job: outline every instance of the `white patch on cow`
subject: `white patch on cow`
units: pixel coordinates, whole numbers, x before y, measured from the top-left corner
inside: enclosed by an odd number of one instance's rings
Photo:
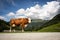
[[[11,25],[14,27],[15,27],[15,24]]]
[[[31,19],[29,17],[28,19],[29,21],[27,22],[31,23]]]
[[[24,26],[27,27],[29,25],[27,24]]]

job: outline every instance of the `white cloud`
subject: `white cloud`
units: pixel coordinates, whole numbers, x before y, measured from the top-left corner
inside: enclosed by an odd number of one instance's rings
[[[25,9],[22,8],[16,11],[16,15],[24,15],[25,13]]]
[[[58,1],[50,1],[52,2],[47,2],[47,4],[46,4],[42,6],[41,6],[38,4],[37,4],[34,6],[26,9],[26,10],[22,8],[16,11],[16,14],[15,14],[11,12],[7,15],[9,16],[13,16],[14,14],[16,18],[23,17],[21,16],[25,17],[29,17],[33,19],[40,19],[49,20],[53,18],[54,16],[58,14],[58,9],[59,11],[60,6]]]
[[[20,17],[24,18],[26,17],[25,14],[26,13],[25,9],[21,8],[22,9],[17,10],[15,16],[15,18],[22,18]]]
[[[0,16],[0,19],[4,20],[5,18],[6,17]]]
[[[32,18],[38,19],[36,18],[41,19],[50,20],[51,19],[57,14],[59,13],[57,13],[60,7],[59,2],[55,1],[51,1],[53,2],[46,2],[48,3],[42,6],[38,5],[37,8],[35,7],[36,5],[28,10],[32,10],[30,12],[34,15],[30,15],[33,17]],[[39,6],[40,6],[40,7],[39,8]]]
[[[42,10],[40,12],[40,17],[42,17],[42,19],[48,19],[46,20],[52,19],[57,13],[58,15],[58,11],[60,7],[59,2],[55,1],[51,1],[53,2],[47,2],[47,4],[43,5]]]
[[[47,4],[43,5],[44,6],[40,6],[39,4],[37,4],[34,6],[26,9],[26,13],[27,11],[26,15],[32,18],[37,19],[42,19],[49,20],[53,18],[56,14],[59,14],[57,13],[60,7],[59,2],[55,1],[51,1],[53,2],[47,2]]]
[[[11,12],[6,15],[8,16],[12,16],[16,15],[12,12]]]

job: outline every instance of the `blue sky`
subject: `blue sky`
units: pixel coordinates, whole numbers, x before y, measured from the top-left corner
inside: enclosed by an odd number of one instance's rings
[[[53,0],[0,0],[0,15],[4,15],[11,11],[15,12],[17,10],[21,8],[27,9],[25,8],[29,7],[34,6],[34,5],[38,3],[38,4],[42,5],[49,1],[55,1]]]
[[[0,16],[2,16],[8,18],[4,20],[8,20],[10,17],[5,16],[10,12],[16,13],[17,10],[22,9],[22,8],[26,10],[26,9],[36,5],[37,4],[38,4],[42,6],[48,2],[54,1],[56,0],[0,0]]]

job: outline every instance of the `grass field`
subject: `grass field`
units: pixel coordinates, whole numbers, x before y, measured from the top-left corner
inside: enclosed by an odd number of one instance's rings
[[[60,23],[56,23],[58,24],[51,25],[40,30],[37,31],[41,32],[60,32]]]

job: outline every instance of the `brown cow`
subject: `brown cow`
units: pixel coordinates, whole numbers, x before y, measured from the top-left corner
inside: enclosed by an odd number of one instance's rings
[[[22,32],[24,32],[24,28],[27,27],[28,24],[31,23],[31,19],[29,18],[20,18],[16,19],[11,19],[10,22],[10,26],[11,24],[10,31],[11,33],[11,27],[12,27],[14,27],[20,25],[21,29],[22,27]],[[15,28],[14,31],[15,33]]]

